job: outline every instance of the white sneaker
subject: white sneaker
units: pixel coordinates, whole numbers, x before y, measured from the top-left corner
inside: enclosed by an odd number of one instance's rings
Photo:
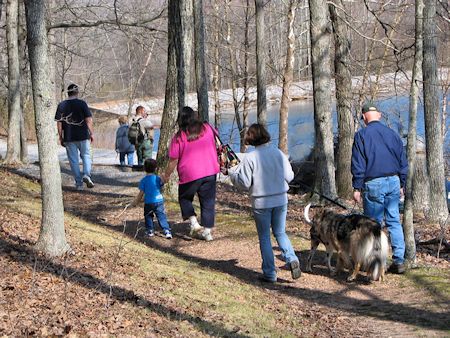
[[[212,237],[210,229],[205,229],[200,235],[202,239],[204,239],[206,241],[212,241],[213,239],[213,237]]]
[[[94,186],[94,184],[89,176],[83,176],[83,182],[86,183],[87,187],[89,188],[93,188]]]
[[[83,185],[79,185],[78,187],[78,185],[75,187],[77,191],[83,191],[84,190],[84,186]]]

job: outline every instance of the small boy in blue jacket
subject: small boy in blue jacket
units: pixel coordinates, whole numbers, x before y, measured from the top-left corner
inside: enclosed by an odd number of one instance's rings
[[[146,236],[153,237],[154,235],[154,228],[153,215],[156,215],[159,224],[163,231],[165,238],[170,239],[172,238],[171,230],[166,217],[164,206],[164,201],[161,189],[164,184],[164,182],[159,176],[155,174],[157,166],[156,160],[152,159],[146,159],[144,162],[144,169],[147,175],[139,182],[139,193],[129,207],[137,206],[141,201],[144,196],[144,212],[146,231]]]

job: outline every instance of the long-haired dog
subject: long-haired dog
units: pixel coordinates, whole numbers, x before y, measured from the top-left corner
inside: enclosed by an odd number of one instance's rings
[[[308,204],[304,211],[304,216],[307,223],[311,225],[310,231],[311,239],[311,250],[308,257],[306,271],[312,272],[312,259],[319,244],[321,243],[325,245],[327,253],[327,266],[331,274],[336,273],[331,266],[331,258],[334,250],[338,256],[336,268],[337,271],[341,270],[343,265],[353,271],[347,280],[353,281],[361,269],[367,270],[367,275],[373,280],[383,280],[385,271],[386,261],[388,250],[388,240],[386,234],[382,231],[379,223],[372,219],[363,215],[354,214],[348,215],[344,215],[338,214],[329,209],[324,209],[320,212],[316,213],[312,220],[309,217],[309,210],[312,204]]]

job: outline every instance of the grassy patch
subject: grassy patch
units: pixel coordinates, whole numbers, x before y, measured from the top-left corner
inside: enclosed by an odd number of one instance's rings
[[[429,292],[437,301],[442,302],[450,302],[450,271],[447,269],[440,269],[436,268],[422,267],[423,268],[413,269],[408,272],[406,276],[417,288],[423,289]]]

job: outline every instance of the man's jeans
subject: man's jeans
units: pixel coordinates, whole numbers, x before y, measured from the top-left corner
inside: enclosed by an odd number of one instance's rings
[[[82,177],[85,176],[91,176],[91,165],[90,144],[90,140],[82,140],[84,141],[65,142],[65,145],[68,159],[70,164],[71,170],[75,180],[76,186],[83,186]],[[83,173],[80,172],[79,161],[80,156],[83,164]]]
[[[166,217],[164,206],[164,202],[155,202],[157,203],[144,204],[144,214],[146,229],[147,234],[154,232],[154,228],[153,215],[155,214],[159,224],[162,229],[164,233],[171,230]]]
[[[400,181],[398,176],[387,176],[373,179],[365,183],[363,195],[364,201],[364,214],[374,219],[383,225],[383,218],[384,220],[389,232],[391,243],[394,263],[399,264],[404,264],[404,259],[405,245],[402,225],[400,222],[399,205],[400,193]]]
[[[262,259],[262,269],[265,277],[271,280],[276,280],[276,272],[273,252],[270,233],[270,229],[272,228],[272,232],[275,237],[279,247],[282,253],[282,257],[288,265],[291,261],[298,261],[298,260],[290,241],[285,231],[285,226],[287,211],[287,204],[282,206],[272,208],[256,209],[253,210],[253,214],[255,219],[259,240],[260,248]]]

